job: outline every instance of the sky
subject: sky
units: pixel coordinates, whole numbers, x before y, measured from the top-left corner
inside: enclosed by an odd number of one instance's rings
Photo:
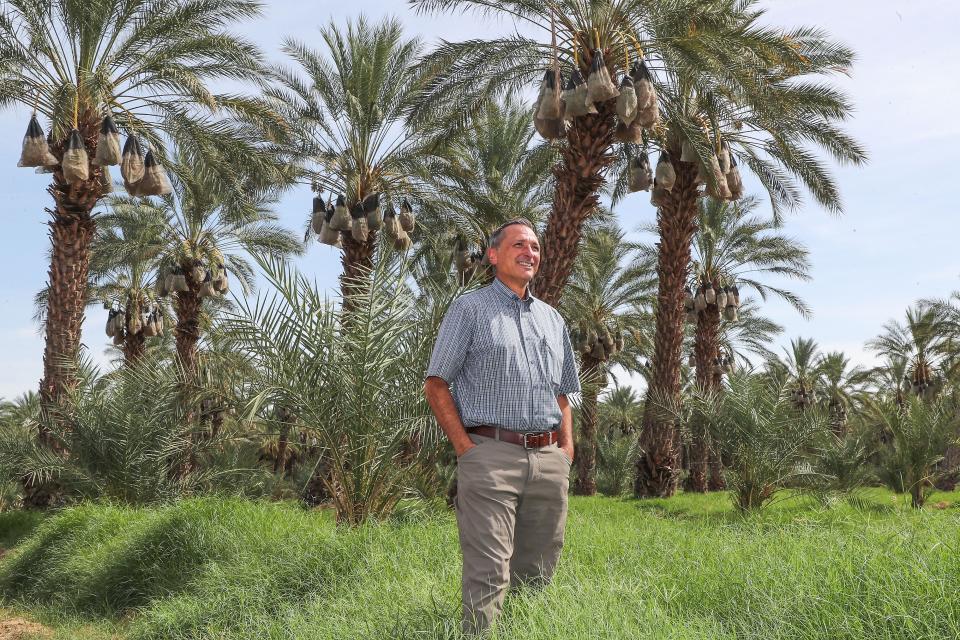
[[[765,23],[780,26],[817,25],[858,52],[851,75],[831,80],[848,94],[856,109],[846,129],[866,146],[871,160],[865,168],[833,167],[843,198],[843,213],[838,216],[821,209],[811,200],[785,220],[785,232],[808,247],[813,268],[811,281],[786,283],[812,307],[813,317],[806,321],[784,302],[763,302],[763,313],[785,327],[777,351],[799,336],[815,338],[823,351],[843,350],[854,364],[867,366],[877,362],[864,343],[879,333],[886,321],[902,318],[907,307],[920,298],[943,297],[960,288],[960,262],[956,245],[960,225],[953,216],[952,150],[960,147],[960,120],[951,113],[960,100],[960,47],[954,29],[960,22],[960,4],[954,0],[895,2],[887,0],[765,0]],[[21,107],[0,109],[0,185],[6,201],[0,245],[0,396],[9,399],[37,387],[42,373],[43,337],[33,319],[33,297],[47,279],[47,177],[15,167],[30,111]],[[401,0],[355,0],[349,3],[322,2],[307,9],[303,3],[284,0],[264,3],[264,15],[235,29],[261,46],[272,60],[282,61],[281,44],[287,36],[320,47],[318,25],[366,14],[369,18],[396,15],[411,35],[419,35],[429,44],[442,38],[453,41],[499,35],[516,29],[511,21],[482,19],[474,15],[417,15]],[[297,263],[322,286],[333,289],[340,268],[337,250],[315,243]],[[614,209],[623,229],[633,230],[654,220],[655,212],[645,191],[628,197]],[[301,231],[312,199],[307,188],[290,191],[275,207],[282,224]],[[82,341],[95,360],[106,364],[105,310],[89,308]],[[763,196],[760,184],[746,177],[747,192]]]

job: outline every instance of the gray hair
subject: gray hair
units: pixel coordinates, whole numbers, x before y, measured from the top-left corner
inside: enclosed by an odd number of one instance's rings
[[[528,220],[524,218],[514,218],[500,225],[489,237],[488,246],[493,248],[498,249],[503,237],[505,231],[508,227],[516,225],[521,225],[531,229],[536,236],[536,230],[533,224]]]

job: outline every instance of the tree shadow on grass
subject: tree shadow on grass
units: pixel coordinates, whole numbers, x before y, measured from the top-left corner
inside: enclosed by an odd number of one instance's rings
[[[742,521],[743,517],[730,507],[724,510],[714,509],[705,510],[696,504],[682,505],[674,504],[666,505],[664,499],[634,499],[629,502],[640,512],[658,518],[682,521],[691,521],[714,524],[723,524]]]
[[[0,549],[8,550],[15,546],[33,533],[36,529],[46,518],[47,514],[37,511],[10,511],[0,513]]]

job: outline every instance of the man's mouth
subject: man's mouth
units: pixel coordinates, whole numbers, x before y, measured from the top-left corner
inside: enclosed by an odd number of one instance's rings
[[[519,260],[518,263],[519,265],[532,268],[533,267],[533,263],[534,262],[530,261]]]

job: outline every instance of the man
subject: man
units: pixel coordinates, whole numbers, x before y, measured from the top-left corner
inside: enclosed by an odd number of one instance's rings
[[[524,584],[545,585],[551,579],[562,547],[567,509],[568,477],[573,458],[572,414],[566,395],[580,390],[574,355],[563,319],[555,309],[530,295],[528,287],[540,264],[540,246],[531,223],[517,218],[498,228],[489,239],[488,257],[497,272],[493,284],[455,300],[442,322],[427,374],[424,392],[437,420],[456,451],[458,461],[456,510],[463,561],[462,591],[464,632],[470,636],[487,631],[501,610],[506,589]]]

